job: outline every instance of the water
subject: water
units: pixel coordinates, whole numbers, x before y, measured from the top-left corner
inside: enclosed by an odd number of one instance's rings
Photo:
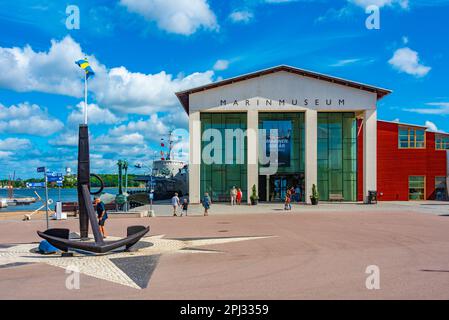
[[[69,202],[78,202],[77,189],[60,189],[60,199],[59,196],[59,189],[48,189],[49,199],[53,200],[54,204],[50,205],[50,207],[53,211],[56,201]],[[45,199],[45,189],[41,188],[37,189],[18,189],[14,190],[14,197],[32,197],[37,198],[36,194],[33,192],[36,191],[42,199]],[[38,201],[29,205],[13,206],[9,206],[6,208],[1,208],[0,212],[23,211],[32,211],[37,209],[44,204],[44,201]],[[104,193],[107,193],[115,195],[118,193],[118,188],[105,188]],[[0,189],[0,198],[7,198],[8,194],[6,189]]]

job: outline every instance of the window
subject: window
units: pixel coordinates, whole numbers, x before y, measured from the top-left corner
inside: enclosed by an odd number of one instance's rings
[[[447,135],[436,134],[435,137],[436,149],[439,150],[448,150],[449,148],[449,136]]]
[[[448,200],[447,199],[448,195],[447,192],[446,181],[446,177],[442,176],[438,176],[436,177],[435,178],[435,200],[442,201]]]
[[[354,113],[332,113],[318,112],[318,155],[317,159],[318,165],[318,190],[321,200],[328,201],[331,194],[341,196],[346,201],[357,201],[357,123]]]
[[[410,176],[409,179],[409,200],[425,200],[425,176]]]
[[[399,127],[399,148],[425,148],[425,130],[423,129],[414,128],[408,127]]]

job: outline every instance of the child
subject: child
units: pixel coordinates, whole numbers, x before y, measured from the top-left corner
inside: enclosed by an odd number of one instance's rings
[[[211,201],[211,200],[208,193],[206,192],[204,195],[204,197],[202,201],[202,205],[203,205],[205,211],[204,212],[204,216],[208,216],[208,211],[210,207]]]
[[[186,217],[187,215],[188,207],[188,203],[187,199],[184,199],[182,204],[181,205],[181,210],[182,208],[181,215],[182,217],[185,212]]]
[[[236,200],[238,205],[241,205],[242,196],[242,192],[240,188],[237,188],[237,193]]]

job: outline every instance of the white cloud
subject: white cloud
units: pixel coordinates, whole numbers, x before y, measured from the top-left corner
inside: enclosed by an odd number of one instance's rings
[[[449,115],[449,102],[434,102],[432,103],[426,103],[426,105],[430,107],[426,108],[408,108],[404,109],[404,111],[416,113],[420,114],[433,115]]]
[[[212,82],[214,74],[213,70],[202,73],[197,72],[184,77],[180,76],[175,78],[171,75],[163,71],[157,74],[146,74],[130,72],[124,67],[110,69],[103,79],[97,78],[98,81],[92,87],[100,104],[107,106],[111,109],[125,113],[150,114],[156,111],[166,110],[167,107],[178,105],[177,99],[174,93],[192,87],[203,85]]]
[[[88,104],[88,110],[89,124],[115,124],[124,120],[124,119],[118,117],[109,110],[100,107],[96,104]],[[73,123],[82,123],[84,120],[84,114],[83,112],[84,102],[79,102],[76,106],[75,110],[72,111],[68,117],[68,122]]]
[[[5,88],[23,92],[33,91],[62,94],[79,98],[83,96],[83,72],[74,62],[81,58],[87,56],[92,67],[97,74],[89,83],[89,91],[93,93],[99,104],[104,107],[124,113],[150,114],[158,110],[165,109],[179,104],[174,93],[188,88],[202,85],[212,82],[214,77],[214,71],[196,72],[186,76],[174,76],[163,71],[155,74],[146,74],[135,72],[131,72],[122,66],[109,69],[103,65],[93,56],[86,55],[82,50],[79,44],[73,40],[70,36],[66,36],[63,40],[59,41],[52,40],[50,49],[46,52],[35,52],[31,47],[19,48],[0,48],[0,65],[8,66],[0,75],[0,88]]]
[[[407,47],[405,47],[396,50],[393,56],[389,61],[389,64],[393,66],[393,67],[401,72],[404,72],[408,74],[413,75],[417,77],[424,77],[430,72],[431,68],[420,63],[418,52],[415,51]]]
[[[23,48],[14,47],[12,48],[6,48],[0,47],[0,65],[5,66],[0,74],[0,87],[15,90],[20,92],[33,91],[62,94],[77,97],[81,97],[83,93],[83,89],[80,77],[81,72],[74,62],[77,59],[84,57],[79,44],[75,42],[69,35],[59,42],[52,40],[49,52],[36,52],[28,45]]]
[[[336,67],[340,67],[345,66],[359,62],[362,59],[343,59],[345,60],[340,60],[337,62],[329,66]]]
[[[359,6],[365,8],[371,5],[373,5],[377,6],[381,8],[387,6],[393,6],[398,5],[403,9],[408,9],[409,7],[409,1],[407,0],[348,0],[349,2]]]
[[[31,148],[31,143],[28,139],[12,138],[7,138],[3,140],[0,139],[0,150],[5,151],[15,151],[20,150],[27,149]]]
[[[118,136],[104,135],[98,136],[97,138],[93,139],[92,144],[95,145],[137,145],[144,144],[144,138],[142,134],[135,132],[134,133],[124,134]]]
[[[47,111],[35,104],[21,103],[22,104],[6,107],[0,104],[0,133],[4,133],[27,134],[41,136],[48,136],[53,134],[63,128],[63,123],[59,120],[55,118],[51,118],[48,114]]]
[[[229,65],[229,61],[227,60],[217,60],[215,64],[214,65],[213,69],[217,71],[222,71],[228,69]]]
[[[240,11],[235,11],[230,14],[229,17],[231,20],[232,21],[236,23],[247,23],[254,19],[254,14],[251,12],[247,10],[242,10]]]
[[[432,122],[431,121],[427,121],[426,120],[425,125],[429,130],[437,132],[438,130],[437,126]]]
[[[8,151],[0,151],[0,159],[6,159],[10,157],[12,154],[13,156],[13,153]]]
[[[210,30],[217,30],[219,28],[215,14],[211,10],[207,0],[179,0],[175,1],[165,0],[121,0],[120,4],[126,7],[128,11],[136,13],[151,21],[155,21],[159,28],[168,32],[183,35],[190,35],[196,32],[198,29],[203,28]]]
[[[74,147],[78,146],[78,134],[74,131],[65,131],[53,139],[49,141],[49,144],[54,146],[69,147]]]
[[[121,125],[113,128],[108,131],[111,136],[118,137],[129,134],[134,132],[138,132],[142,134],[148,141],[159,141],[162,135],[167,135],[170,129],[169,125],[170,119],[168,118],[160,118],[157,114],[153,114],[147,119],[140,119],[136,121],[131,121],[126,124]]]

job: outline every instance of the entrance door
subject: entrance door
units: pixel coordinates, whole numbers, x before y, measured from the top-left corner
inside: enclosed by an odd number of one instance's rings
[[[304,174],[299,174],[297,175],[275,175],[270,177],[269,197],[269,201],[276,202],[281,201],[282,203],[285,199],[286,194],[288,189],[294,187],[297,194],[293,198],[295,202],[304,202]]]

